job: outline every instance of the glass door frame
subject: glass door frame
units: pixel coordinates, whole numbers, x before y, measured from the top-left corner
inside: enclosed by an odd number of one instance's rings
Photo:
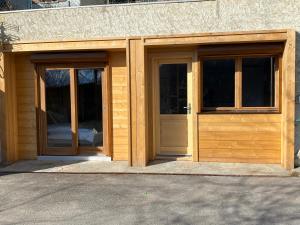
[[[152,58],[151,68],[152,74],[153,72],[152,79],[152,87],[153,91],[152,98],[153,130],[153,144],[152,153],[150,156],[151,159],[155,159],[159,153],[160,145],[160,102],[159,97],[160,93],[159,88],[160,88],[159,79],[159,65],[166,64],[187,64],[188,69],[188,73],[191,73],[193,78],[191,79],[194,81],[194,78],[195,75],[193,67],[193,58],[194,60],[193,54],[176,54],[176,53],[172,55],[168,54],[159,54]],[[194,123],[192,123],[192,129],[188,131],[190,132],[188,135],[191,151],[192,149],[192,157],[194,156],[195,146],[193,142],[195,137],[194,132]],[[192,120],[194,120],[193,116],[195,115],[195,102],[193,98],[191,102],[191,110],[190,114],[192,115]],[[192,94],[195,88],[193,87],[191,87]],[[193,82],[192,86],[195,86],[194,82]]]
[[[112,123],[110,113],[111,115],[111,89],[109,71],[109,67],[107,63],[99,62],[101,63],[77,63],[58,63],[40,64],[36,65],[36,96],[37,130],[39,155],[75,155],[86,152],[101,152],[108,156],[111,156],[111,125]],[[103,69],[103,72],[101,80],[102,86],[102,110],[103,142],[103,146],[99,147],[79,146],[78,127],[78,121],[77,82],[76,69]],[[46,98],[45,73],[47,68],[52,70],[59,69],[68,69],[70,72],[70,97],[71,119],[72,143],[72,147],[47,147],[47,126],[46,103]]]

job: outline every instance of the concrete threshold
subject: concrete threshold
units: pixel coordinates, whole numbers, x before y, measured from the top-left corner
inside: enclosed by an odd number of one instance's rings
[[[109,162],[111,161],[111,157],[108,157],[104,155],[88,156],[90,155],[81,155],[77,156],[38,156],[37,160],[46,161],[104,161]]]
[[[296,176],[300,175],[300,171],[287,171],[279,165],[267,164],[254,164],[232,163],[197,163],[185,161],[169,161],[157,160],[152,162],[146,167],[129,167],[127,161],[114,161],[110,162],[104,161],[70,161],[48,160],[29,160],[25,161],[20,161],[6,167],[0,168],[0,173],[26,173],[30,172],[37,173],[69,173],[92,174],[96,173],[103,174],[137,174],[180,175],[191,175],[214,176],[282,176],[286,177],[291,176]]]

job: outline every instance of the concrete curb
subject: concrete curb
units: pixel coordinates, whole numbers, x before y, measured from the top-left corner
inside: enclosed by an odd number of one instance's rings
[[[144,168],[136,167],[128,167],[127,162],[108,162],[86,161],[41,161],[30,160],[28,161],[21,161],[6,167],[0,169],[0,174],[26,173],[69,174],[129,174],[152,175],[159,175],[204,176],[216,176],[257,177],[296,177],[300,176],[300,168],[288,171],[277,165],[270,165],[250,164],[250,165],[230,163],[193,163],[181,161],[156,161]]]
[[[0,176],[2,175],[17,174],[23,173],[28,174],[36,174],[34,173],[41,174],[69,174],[74,175],[78,174],[85,175],[134,175],[149,175],[168,176],[166,175],[173,176],[204,176],[211,177],[211,176],[222,177],[268,177],[272,178],[277,177],[283,178],[298,177],[300,176],[300,172],[294,171],[290,172],[288,175],[264,174],[221,174],[197,173],[199,174],[193,173],[195,174],[189,173],[167,173],[159,172],[155,173],[147,172],[60,172],[48,171],[50,172],[44,171],[2,171],[4,170],[0,171]]]
[[[294,170],[290,172],[290,176],[295,177],[300,177],[300,171],[298,171]]]

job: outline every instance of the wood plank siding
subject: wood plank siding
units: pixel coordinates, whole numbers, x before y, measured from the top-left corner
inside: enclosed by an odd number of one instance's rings
[[[113,160],[128,160],[128,100],[127,77],[126,56],[126,52],[115,52],[110,54],[110,66],[112,85],[112,110],[113,132]]]
[[[262,163],[280,163],[281,155],[281,114],[248,114],[226,115],[210,114],[212,115],[198,115],[199,153],[199,161],[239,162]]]
[[[18,151],[19,159],[35,159],[37,155],[37,138],[36,123],[35,100],[35,93],[34,88],[35,84],[34,73],[34,65],[31,63],[29,54],[23,54],[21,55],[16,55],[15,61],[16,63],[16,81],[17,103],[18,137]]]

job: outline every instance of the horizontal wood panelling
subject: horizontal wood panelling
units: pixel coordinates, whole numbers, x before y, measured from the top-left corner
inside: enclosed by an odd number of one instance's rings
[[[115,130],[113,134],[115,138],[120,137],[128,137],[127,131],[129,130],[126,128],[119,128]]]
[[[253,123],[241,122],[241,123],[233,123],[228,122],[222,123],[215,123],[213,122],[209,123],[203,122],[199,128],[200,133],[201,132],[208,131],[216,131],[229,132],[234,131],[238,132],[242,131],[247,132],[258,131],[263,132],[275,132],[279,130],[281,126],[279,123],[261,123],[257,122],[260,124]],[[272,126],[269,125],[272,124]],[[241,124],[242,123],[242,127]]]
[[[239,131],[232,131],[229,133],[224,132],[220,131],[207,131],[205,132],[201,132],[199,135],[200,139],[216,141],[224,140],[241,141],[247,141],[250,139],[254,141],[258,140],[267,141],[272,140],[276,140],[280,139],[280,133],[275,131],[276,132],[271,132],[252,131],[249,135],[249,132]]]
[[[19,121],[18,126],[21,128],[31,128],[35,129],[36,127],[36,121],[32,119],[28,120],[22,119],[22,117]],[[20,118],[19,116],[18,118]]]
[[[18,133],[18,145],[19,159],[35,159],[37,155],[36,122],[35,108],[34,89],[34,67],[30,60],[30,55],[16,55],[16,76],[17,98],[17,103]]]
[[[25,88],[34,88],[34,83],[33,85],[32,80],[24,80],[23,79],[22,84],[18,83],[17,84],[18,91],[17,89],[18,92],[20,87],[20,89]]]
[[[114,159],[112,160],[117,161],[127,161],[128,159],[128,154],[123,152],[116,152],[114,155]],[[120,147],[122,147],[121,145]]]
[[[222,122],[220,123],[229,122],[273,122],[278,123],[281,119],[281,115],[279,114],[232,114],[219,114],[217,115],[213,114],[206,115],[203,114],[199,115],[199,119],[201,119],[201,122],[216,122],[214,123]]]
[[[36,138],[35,137],[31,135],[25,136],[26,135],[21,135],[18,140],[20,143],[25,144],[31,144],[35,142],[36,140]]]
[[[126,52],[114,52],[110,54],[110,64],[111,68],[110,68],[112,79],[112,115],[113,125],[112,123],[113,131],[113,160],[128,160],[128,104],[127,81]]]
[[[199,143],[200,148],[203,149],[227,149],[234,150],[235,153],[235,149],[248,149],[259,150],[263,149],[263,150],[267,149],[271,149],[280,150],[280,139],[270,140],[266,141],[256,140],[254,141],[249,138],[249,140],[238,140],[240,141],[232,140],[234,138],[232,137],[228,140],[216,141],[210,140],[206,140]]]
[[[33,158],[36,156],[36,147],[35,143],[22,143],[22,144],[19,149],[19,151],[27,152],[31,154],[29,156],[28,154],[28,158],[34,157]],[[34,154],[33,156],[32,154],[33,152]]]
[[[25,96],[34,96],[34,93],[32,93],[32,89],[35,87],[22,87],[24,86],[20,87],[17,89],[17,94]],[[21,80],[20,82],[24,81],[21,79],[20,79]],[[19,84],[19,86],[21,85],[23,84]]]
[[[18,104],[18,111],[21,112],[35,112],[34,103],[33,105],[29,104],[25,103],[27,104]],[[22,95],[21,95],[17,93],[17,96],[21,96],[19,97],[22,98]],[[34,96],[31,97],[34,98]]]
[[[247,157],[248,158],[242,157],[244,158],[240,158],[234,157],[236,158],[228,157],[219,157],[215,156],[217,157],[202,157],[201,156],[200,161],[207,162],[213,162],[230,163],[250,163],[267,164],[279,164],[278,159],[263,157],[258,158],[258,157],[253,158]]]
[[[112,136],[114,137],[114,142],[115,146],[119,146],[126,145],[128,142],[128,137],[124,136],[116,135]],[[118,151],[117,148],[116,151]],[[123,149],[120,150],[123,151]]]
[[[233,162],[267,163],[280,163],[281,151],[281,114],[247,114],[225,115],[212,114],[210,115],[198,115],[199,157],[200,161]]]
[[[29,137],[34,137],[35,139],[36,135],[36,130],[32,129],[19,129],[18,132],[19,139],[23,138],[22,137],[26,138]]]
[[[20,99],[19,104],[34,104],[34,98],[33,100],[31,96],[22,96],[24,97]]]

